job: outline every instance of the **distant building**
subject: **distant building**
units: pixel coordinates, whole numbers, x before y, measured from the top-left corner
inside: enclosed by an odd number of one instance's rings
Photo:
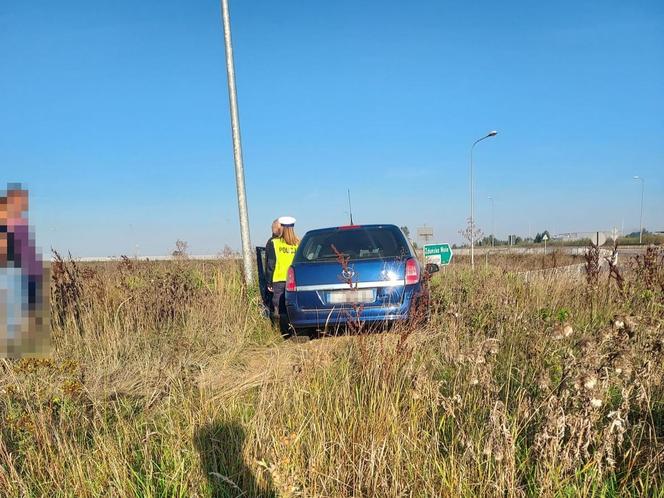
[[[581,240],[586,239],[594,239],[597,233],[598,232],[604,235],[607,239],[612,238],[616,236],[620,236],[620,234],[614,230],[610,231],[604,230],[598,230],[600,231],[577,232],[560,233],[552,236],[554,240],[564,241],[564,242]]]

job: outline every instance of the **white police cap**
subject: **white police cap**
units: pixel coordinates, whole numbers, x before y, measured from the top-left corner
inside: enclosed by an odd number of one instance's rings
[[[283,216],[279,218],[278,217],[278,222],[284,227],[292,227],[295,225],[296,219],[293,217],[287,216]]]

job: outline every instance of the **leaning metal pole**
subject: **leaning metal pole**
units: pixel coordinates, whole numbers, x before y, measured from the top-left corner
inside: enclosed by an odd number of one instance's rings
[[[481,140],[474,142],[471,148],[470,159],[470,231],[471,253],[471,269],[474,270],[474,193],[473,170],[473,153],[475,145]]]
[[[235,168],[237,195],[241,233],[245,283],[250,286],[253,282],[253,257],[251,246],[243,164],[237,99],[234,66],[228,0],[221,0],[222,16],[224,35],[227,73],[233,149]]]
[[[639,245],[643,244],[642,243],[643,229],[643,210],[644,188],[644,179],[640,178],[642,186],[641,193],[640,215],[640,220],[639,241]]]

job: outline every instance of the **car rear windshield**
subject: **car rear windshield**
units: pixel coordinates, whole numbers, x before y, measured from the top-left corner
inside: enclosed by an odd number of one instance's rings
[[[295,262],[311,262],[327,260],[333,260],[337,258],[337,252],[353,260],[359,260],[381,258],[410,257],[410,250],[402,233],[395,227],[360,227],[349,229],[336,229],[314,232],[305,235],[295,258]]]

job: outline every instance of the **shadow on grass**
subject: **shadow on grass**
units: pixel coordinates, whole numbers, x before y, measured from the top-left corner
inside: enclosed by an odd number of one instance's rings
[[[194,439],[194,444],[200,455],[202,470],[208,479],[209,484],[210,496],[217,498],[254,497],[277,497],[269,484],[262,486],[257,482],[253,473],[245,464],[243,454],[245,435],[244,429],[238,424],[233,422],[214,422],[197,429]]]

